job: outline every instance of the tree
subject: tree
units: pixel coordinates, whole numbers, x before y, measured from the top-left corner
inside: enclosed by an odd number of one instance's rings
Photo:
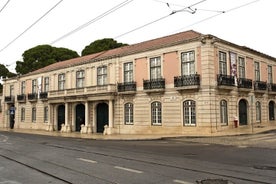
[[[85,47],[82,51],[82,56],[88,55],[90,54],[97,53],[103,51],[112,49],[128,45],[128,44],[119,43],[115,40],[111,38],[105,38],[103,39],[97,40],[93,42],[89,45]]]
[[[59,48],[53,47],[49,45],[39,45],[37,46],[25,51],[22,55],[23,57],[23,61],[17,61],[16,64],[16,72],[19,74],[25,74],[44,67],[54,63],[74,58],[79,57],[79,56],[76,51],[73,51],[66,48]]]
[[[0,78],[13,77],[17,75],[13,73],[8,70],[5,65],[1,64],[0,65]],[[0,84],[0,93],[2,93],[2,89],[3,87],[1,83]]]

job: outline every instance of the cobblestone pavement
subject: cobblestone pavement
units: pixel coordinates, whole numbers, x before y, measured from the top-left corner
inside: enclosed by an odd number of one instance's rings
[[[177,141],[194,142],[208,144],[212,144],[231,145],[241,147],[256,147],[265,148],[276,149],[276,130],[272,130],[274,131],[270,131],[262,133],[254,134],[236,135],[228,136],[200,137],[190,137],[174,138],[173,140]]]

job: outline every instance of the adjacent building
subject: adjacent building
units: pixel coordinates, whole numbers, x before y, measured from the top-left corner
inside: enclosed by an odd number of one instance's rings
[[[258,125],[264,126],[275,124],[276,66],[276,58],[246,47],[237,45],[212,35],[206,35],[191,30],[140,43],[56,63],[27,74],[3,80],[3,91],[1,127],[9,127],[13,122],[16,129],[36,129],[48,131],[75,132],[87,133],[128,134],[185,134],[191,132],[214,132],[236,128],[234,120],[238,121],[238,128],[247,128]]]

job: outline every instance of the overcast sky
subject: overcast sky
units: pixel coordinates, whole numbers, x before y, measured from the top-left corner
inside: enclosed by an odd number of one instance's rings
[[[0,0],[0,64],[10,65],[9,70],[14,71],[16,60],[22,60],[22,52],[38,45],[47,44],[57,47],[64,47],[76,51],[80,54],[84,47],[97,39],[108,38],[113,38],[119,42],[131,44],[140,42],[188,30],[194,30],[204,34],[210,34],[239,45],[246,46],[274,57],[276,57],[276,26],[274,25],[276,14],[275,8],[276,4],[276,0],[128,0],[45,0]],[[177,12],[171,15],[169,15],[173,12]]]

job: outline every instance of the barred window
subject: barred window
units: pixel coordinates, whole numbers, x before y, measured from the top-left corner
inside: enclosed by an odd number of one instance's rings
[[[133,123],[133,104],[131,103],[127,103],[124,105],[125,119],[125,124],[128,125],[132,125]]]
[[[184,125],[196,125],[196,105],[195,101],[191,100],[186,100],[188,101],[184,101],[183,104],[184,123]]]
[[[162,123],[162,110],[161,103],[159,102],[153,102],[151,105],[151,117],[152,125],[161,125]]]
[[[227,105],[227,101],[223,100],[221,100],[220,105],[220,109],[221,123],[225,125],[229,124],[228,123],[228,114]]]

